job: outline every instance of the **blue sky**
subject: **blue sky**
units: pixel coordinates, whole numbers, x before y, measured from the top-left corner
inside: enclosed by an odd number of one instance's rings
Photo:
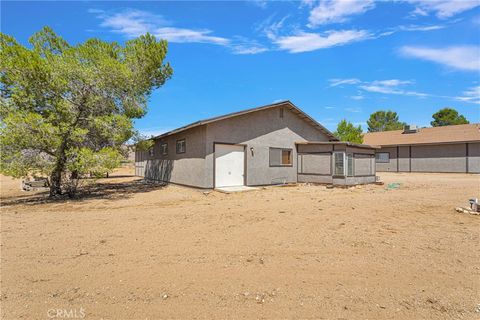
[[[472,122],[480,122],[480,1],[418,0],[376,1],[301,1],[191,2],[117,1],[47,2],[1,1],[1,30],[25,44],[32,33],[47,25],[72,44],[94,37],[121,43],[146,31],[169,41],[168,59],[174,70],[174,75],[165,86],[154,92],[149,103],[149,112],[145,117],[136,121],[136,128],[148,135],[160,133],[203,118],[267,104],[281,100],[290,100],[332,131],[343,117],[366,130],[366,120],[373,111],[385,109],[397,111],[402,121],[423,126],[429,125],[433,113],[443,107],[454,107]]]

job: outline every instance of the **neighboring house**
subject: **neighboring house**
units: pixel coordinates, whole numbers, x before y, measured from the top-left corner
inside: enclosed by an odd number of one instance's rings
[[[425,128],[417,128],[409,125],[403,130],[368,133],[364,135],[364,143],[371,145],[376,145],[381,147],[376,153],[376,165],[377,171],[409,172],[440,172],[463,173],[480,173],[480,124],[464,124],[459,125]]]
[[[361,170],[357,172],[359,177],[355,180],[353,167],[357,157],[359,169],[367,155],[373,164],[374,149],[367,146],[360,146],[349,153],[346,143],[341,142],[328,130],[289,101],[286,101],[221,116],[196,122],[158,136],[154,138],[154,147],[148,151],[136,151],[135,174],[148,179],[204,188],[212,188],[245,185],[249,186],[291,183],[299,181],[341,184],[355,184],[375,181],[375,168],[370,168],[368,173]],[[312,142],[312,146],[306,147],[306,142]],[[304,150],[312,147],[315,150]],[[357,155],[353,153],[362,150]],[[313,163],[318,160],[318,164]]]

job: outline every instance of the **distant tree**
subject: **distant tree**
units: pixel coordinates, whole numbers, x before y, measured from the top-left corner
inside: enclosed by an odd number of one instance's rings
[[[459,115],[457,111],[455,109],[449,108],[443,108],[432,115],[433,121],[430,122],[433,127],[442,126],[454,125],[463,124],[468,124],[469,122],[463,115]]]
[[[382,111],[377,111],[371,114],[367,122],[368,126],[368,132],[375,132],[386,131],[397,130],[402,129],[405,124],[404,122],[400,122],[397,113],[389,110],[385,111],[381,110]]]
[[[112,170],[122,158],[122,145],[137,133],[133,128],[133,119],[142,117],[146,112],[147,101],[153,89],[160,87],[171,77],[173,71],[169,64],[163,62],[167,52],[167,42],[148,34],[128,41],[122,46],[115,42],[105,42],[98,39],[91,39],[72,46],[54,33],[52,29],[45,27],[29,39],[31,49],[20,44],[12,37],[0,32],[0,172],[15,177],[24,177],[34,174],[49,176],[51,196],[66,193],[73,197],[80,177],[88,172],[100,175]]]
[[[342,141],[343,141],[362,144],[363,140],[363,134],[362,129],[360,125],[356,127],[350,122],[349,122],[345,119],[344,119],[339,122],[337,129],[334,133],[334,135]]]

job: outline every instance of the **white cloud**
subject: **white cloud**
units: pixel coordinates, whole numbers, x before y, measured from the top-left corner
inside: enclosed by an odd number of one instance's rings
[[[321,0],[319,4],[310,11],[309,22],[309,27],[314,27],[326,24],[343,22],[347,21],[350,16],[361,14],[375,7],[375,4],[373,0]]]
[[[249,3],[253,5],[262,9],[266,9],[268,5],[268,0],[248,0],[247,3]]]
[[[455,15],[474,8],[480,6],[480,2],[477,0],[408,0],[409,3],[415,5],[415,9],[412,13],[412,15],[417,16],[425,16],[430,13],[434,13],[438,18],[444,19],[449,18]]]
[[[401,80],[395,79],[391,79],[387,80],[376,80],[372,82],[372,84],[377,85],[390,87],[394,87],[396,86],[412,84],[412,81]]]
[[[260,23],[254,28],[256,32],[264,34],[265,36],[271,40],[273,40],[278,37],[277,36],[281,29],[283,29],[285,22],[289,17],[290,16],[285,16],[281,19],[275,22],[272,22],[274,15],[272,15]]]
[[[404,26],[400,26],[397,28],[401,31],[431,31],[436,30],[443,29],[446,27],[442,25],[406,25]]]
[[[154,35],[158,38],[164,39],[172,43],[205,43],[223,46],[230,48],[233,54],[256,54],[270,50],[256,41],[241,37],[226,38],[213,35],[211,30],[205,29],[197,29],[173,27],[170,22],[165,19],[161,16],[144,11],[129,9],[119,12],[113,14],[109,14],[103,11],[90,8],[89,12],[97,15],[98,18],[102,20],[101,26],[109,29],[114,32],[122,34],[129,38],[137,37],[148,32]]]
[[[228,45],[231,41],[226,38],[214,36],[211,35],[212,31],[205,29],[193,29],[169,27],[170,22],[165,19],[161,16],[152,14],[144,11],[130,9],[125,11],[109,15],[101,11],[97,17],[102,20],[101,25],[103,27],[109,28],[114,32],[122,34],[129,38],[137,37],[148,32],[155,35],[156,37],[176,43],[196,42],[199,43],[208,43],[220,45]]]
[[[122,34],[130,38],[137,37],[148,32],[152,32],[156,25],[165,25],[169,23],[161,16],[152,14],[144,11],[134,10],[126,10],[126,11],[109,15],[103,12],[102,12],[97,16],[102,19],[101,26],[112,29],[112,31]]]
[[[400,94],[403,92],[402,91],[388,86],[384,86],[378,85],[368,84],[370,85],[362,85],[358,87],[369,92],[379,93],[390,94]]]
[[[359,113],[362,112],[361,108],[355,107],[351,107],[344,109],[349,112],[355,113]]]
[[[347,84],[348,85],[356,84],[362,82],[358,79],[354,78],[349,78],[351,79],[329,79],[330,85],[330,87],[335,87],[341,85]]]
[[[358,87],[365,91],[376,93],[389,94],[400,95],[421,97],[425,97],[430,96],[429,94],[413,91],[406,90],[401,88],[402,85],[410,84],[413,83],[409,81],[391,80],[385,80],[381,81],[374,81],[368,84],[362,85]]]
[[[311,8],[315,5],[315,0],[301,0],[300,3],[300,8],[306,7]]]
[[[462,95],[460,96],[455,97],[455,99],[460,101],[473,103],[478,104],[480,104],[480,86],[477,86],[470,88],[462,93]]]
[[[330,87],[334,87],[340,85],[357,85],[358,89],[369,92],[387,94],[404,95],[411,96],[424,97],[431,96],[428,94],[414,91],[406,90],[401,87],[411,85],[415,82],[409,80],[389,79],[384,80],[364,81],[354,78],[350,79],[329,79]],[[360,91],[357,95],[349,97],[355,100],[360,100],[364,98]]]
[[[264,47],[260,46],[251,46],[249,47],[241,45],[235,45],[233,46],[232,47],[232,51],[234,54],[247,55],[256,54],[268,51],[268,49]]]
[[[249,55],[261,53],[269,50],[267,47],[261,44],[257,41],[253,40],[243,37],[238,36],[233,39],[231,46],[230,44],[230,46],[232,53],[236,54],[245,55]]]
[[[210,35],[212,31],[208,30],[197,30],[180,28],[168,27],[163,27],[161,28],[157,28],[152,31],[155,36],[159,38],[164,39],[170,42],[181,43],[195,42],[198,43],[210,43],[220,45],[228,45],[231,40],[224,38]]]
[[[404,55],[434,62],[456,69],[470,71],[480,71],[480,47],[476,46],[457,46],[442,48],[414,47],[416,46],[403,46],[400,51]]]
[[[366,30],[349,30],[333,31],[333,30],[325,33],[325,35],[321,35],[317,33],[300,32],[291,36],[282,36],[274,39],[273,41],[278,45],[280,49],[289,51],[291,53],[295,53],[306,52],[338,46],[345,45],[349,43],[365,40],[370,38],[371,36]]]
[[[364,96],[359,94],[360,95],[355,95],[350,97],[351,99],[356,100],[363,100],[365,97]]]

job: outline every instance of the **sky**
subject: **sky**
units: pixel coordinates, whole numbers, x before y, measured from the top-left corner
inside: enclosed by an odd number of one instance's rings
[[[93,37],[121,43],[148,32],[169,42],[167,59],[174,71],[173,77],[162,87],[154,91],[149,101],[147,116],[135,121],[135,127],[145,135],[155,135],[201,119],[285,100],[289,100],[333,132],[340,120],[345,119],[367,130],[366,122],[370,114],[378,110],[394,110],[403,122],[429,127],[432,114],[444,107],[453,107],[473,122],[480,122],[480,1],[412,0],[372,1],[335,0],[307,1],[212,1],[208,2],[166,1],[63,1],[5,1],[1,1],[1,32],[14,36],[19,42],[27,46],[29,37],[44,26],[49,26],[72,45]]]

